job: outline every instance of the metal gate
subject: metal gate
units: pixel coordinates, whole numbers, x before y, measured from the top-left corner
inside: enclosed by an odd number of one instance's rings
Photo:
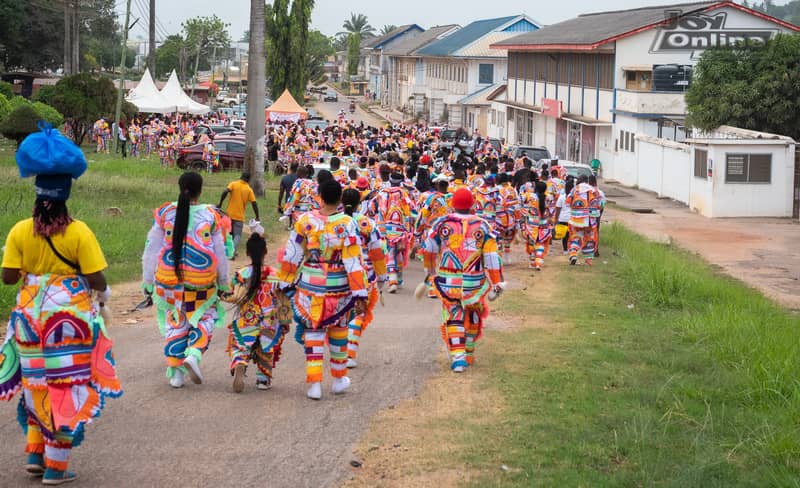
[[[794,186],[793,217],[794,219],[800,218],[800,148],[797,148],[795,155],[794,178]]]

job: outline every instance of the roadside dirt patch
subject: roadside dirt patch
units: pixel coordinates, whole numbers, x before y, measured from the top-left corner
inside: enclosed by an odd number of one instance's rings
[[[485,387],[487,379],[486,369],[492,366],[480,364],[480,348],[492,347],[492,339],[487,337],[479,347],[477,364],[464,374],[450,373],[442,348],[439,364],[442,372],[427,382],[420,395],[381,412],[371,421],[369,430],[354,452],[355,459],[363,463],[360,468],[353,469],[353,477],[343,483],[344,487],[442,487],[458,486],[478,475],[478,471],[461,461],[462,439],[459,430],[459,419],[470,416],[472,422],[488,422],[503,410],[502,400],[494,389]]]
[[[547,304],[559,299],[557,280],[561,271],[569,265],[558,255],[551,255],[547,270],[536,273],[519,264],[509,266],[506,270],[509,287],[501,299],[495,302],[486,326],[487,333],[477,346],[476,363],[463,374],[452,374],[449,369],[444,344],[439,349],[439,374],[428,380],[420,394],[381,412],[371,420],[369,429],[354,451],[354,460],[362,464],[352,470],[352,477],[343,483],[345,488],[379,487],[457,487],[487,474],[477,467],[464,462],[464,452],[471,447],[462,430],[477,426],[484,426],[500,420],[506,407],[499,391],[491,385],[489,375],[492,365],[486,352],[498,348],[496,333],[504,334],[520,328],[559,328],[561,324],[547,315]]]

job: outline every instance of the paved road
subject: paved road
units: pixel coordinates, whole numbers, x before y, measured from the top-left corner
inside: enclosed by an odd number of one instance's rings
[[[135,326],[117,325],[111,327],[119,373],[126,393],[121,399],[110,401],[98,422],[89,426],[84,444],[75,450],[72,465],[81,478],[81,487],[194,487],[217,486],[321,487],[334,485],[349,473],[353,447],[366,429],[371,415],[419,392],[424,379],[436,371],[436,356],[440,351],[435,300],[414,301],[413,288],[422,278],[421,266],[415,262],[407,273],[407,286],[396,295],[386,295],[386,308],[378,307],[376,320],[364,335],[359,367],[350,373],[354,384],[346,395],[334,396],[330,393],[330,378],[327,368],[322,401],[307,400],[302,349],[291,337],[284,345],[284,355],[276,370],[275,386],[268,392],[256,391],[252,376],[243,395],[232,394],[225,344],[227,330],[219,330],[202,365],[207,382],[201,386],[190,384],[178,391],[170,388],[164,375],[162,340],[151,318]],[[0,487],[37,485],[22,470],[24,439],[16,422],[16,401],[0,405],[0,437],[4,442],[0,454]]]
[[[353,120],[358,123],[363,121],[365,125],[376,127],[384,125],[385,121],[364,111],[358,106],[354,114],[350,114],[349,110],[350,98],[340,93],[338,102],[324,102],[320,100],[314,107],[325,119],[332,121],[336,119],[340,110],[345,110],[347,120]],[[352,97],[356,102],[357,106],[363,99],[363,97]]]

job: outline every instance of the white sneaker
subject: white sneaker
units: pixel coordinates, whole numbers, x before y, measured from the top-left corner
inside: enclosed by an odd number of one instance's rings
[[[398,285],[396,284],[390,284],[388,288],[388,293],[392,294],[396,293],[398,289]]]
[[[271,381],[268,377],[266,380],[258,380],[256,386],[258,390],[260,390],[265,391],[271,389],[272,385],[271,386]]]
[[[201,372],[197,358],[194,356],[189,356],[185,359],[183,364],[187,367],[187,371],[191,380],[196,384],[202,384],[203,380],[202,372]]]
[[[312,383],[307,393],[307,397],[314,400],[320,400],[322,396],[321,382]]]
[[[355,359],[349,358],[348,359],[346,365],[346,366],[348,369],[352,369],[357,367],[357,362]]]
[[[343,393],[348,389],[351,384],[350,378],[346,376],[341,378],[335,378],[333,382],[332,389],[333,394],[339,394]]]
[[[182,388],[185,383],[184,375],[182,371],[176,368],[173,375],[169,381],[171,388]]]
[[[451,370],[455,373],[461,373],[465,371],[465,368],[462,366],[458,366],[454,368]]]

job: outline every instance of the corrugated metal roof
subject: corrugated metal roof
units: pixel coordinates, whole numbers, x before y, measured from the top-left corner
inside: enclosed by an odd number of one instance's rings
[[[460,100],[458,104],[464,105],[479,106],[490,105],[491,101],[489,97],[502,88],[506,86],[505,82],[487,86],[477,91]]]
[[[619,36],[643,27],[666,20],[666,10],[681,10],[684,14],[705,9],[720,2],[710,1],[698,2],[602,12],[586,14],[496,43],[498,47],[506,46],[541,45],[555,44],[560,45],[592,45],[614,37]]]
[[[384,44],[412,29],[417,29],[421,32],[424,30],[416,24],[406,24],[408,25],[403,25],[396,28],[384,35],[365,39],[361,42],[360,47],[369,49],[380,48],[382,44]]]
[[[396,44],[385,49],[383,53],[398,56],[409,55],[433,42],[437,41],[439,37],[454,29],[460,29],[460,25],[452,24],[451,25],[437,26],[432,27],[426,31],[417,36],[407,38],[402,40]]]
[[[474,42],[489,33],[520,16],[509,16],[498,18],[475,21],[456,32],[417,51],[417,54],[431,56],[449,56],[454,52]]]
[[[461,57],[498,57],[505,58],[507,55],[505,51],[496,49],[491,49],[490,46],[496,43],[519,35],[519,32],[493,32],[486,35],[469,45],[452,53],[452,56]]]

